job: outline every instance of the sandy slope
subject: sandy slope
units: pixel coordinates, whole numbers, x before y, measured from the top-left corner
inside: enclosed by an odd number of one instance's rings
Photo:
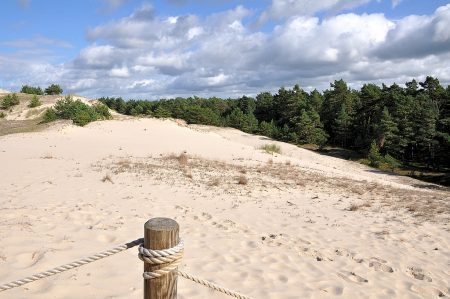
[[[38,96],[42,104],[40,106],[33,108],[29,108],[28,106],[33,95],[29,94],[17,93],[19,97],[20,103],[17,105],[12,107],[8,110],[4,111],[6,114],[5,120],[23,120],[34,119],[40,117],[44,113],[46,109],[52,107],[58,101],[64,98],[66,96],[58,95],[46,95]],[[72,95],[73,100],[79,100],[89,105],[97,102],[84,97],[76,95]]]
[[[283,154],[273,156],[258,149],[261,144],[274,143],[262,137],[249,135],[236,130],[184,125],[176,122],[150,119],[95,122],[83,128],[62,125],[43,132],[0,137],[0,212],[0,283],[7,282],[78,258],[142,236],[143,224],[147,219],[157,216],[172,217],[180,223],[182,236],[186,244],[186,254],[182,268],[188,272],[212,280],[256,298],[433,298],[450,295],[450,273],[449,192],[426,189],[424,183],[375,172],[358,164],[320,155],[279,142]],[[135,249],[69,272],[0,294],[0,298],[142,298],[142,263],[137,259]],[[229,298],[180,278],[179,285],[179,298]],[[185,151],[189,158],[186,166],[175,157]],[[237,184],[240,175],[248,179],[248,185]],[[102,180],[108,174],[113,182]]]

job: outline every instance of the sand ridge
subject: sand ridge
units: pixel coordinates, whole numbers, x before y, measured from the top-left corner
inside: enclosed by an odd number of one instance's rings
[[[64,124],[37,133],[17,134],[0,137],[0,165],[4,174],[0,183],[1,216],[0,223],[0,282],[6,282],[68,262],[141,236],[144,222],[151,217],[162,216],[174,218],[179,222],[186,247],[182,268],[188,272],[211,280],[256,298],[436,298],[450,295],[449,249],[450,245],[448,191],[427,189],[419,182],[376,172],[362,165],[316,154],[291,145],[272,141],[231,129],[192,126],[169,120],[127,118],[123,120],[96,122],[82,128]],[[136,258],[136,251],[131,250],[124,253],[69,272],[0,294],[0,298],[142,298],[142,263]],[[180,278],[179,283],[179,298],[229,298]],[[277,143],[281,148],[282,154],[270,155],[259,149],[262,144]],[[239,184],[240,177],[246,177],[246,183]],[[120,269],[128,269],[124,276]]]

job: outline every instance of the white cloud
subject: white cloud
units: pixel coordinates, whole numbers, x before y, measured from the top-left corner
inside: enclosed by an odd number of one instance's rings
[[[125,78],[130,76],[130,75],[129,71],[127,67],[122,67],[118,68],[116,67],[112,69],[111,69],[109,73],[110,76],[115,77],[120,77]]]
[[[10,84],[7,89],[27,82],[35,85],[41,78],[44,85],[52,80],[60,83],[65,90],[92,96],[103,95],[148,98],[164,97],[169,95],[232,96],[241,94],[254,94],[260,91],[276,89],[280,86],[298,84],[325,89],[332,80],[342,78],[355,84],[362,84],[366,82],[393,82],[402,83],[414,77],[422,78],[427,75],[436,75],[445,83],[450,83],[450,36],[449,31],[450,5],[443,6],[430,15],[406,17],[398,20],[390,20],[382,14],[339,14],[322,19],[308,14],[297,13],[278,23],[271,31],[265,32],[249,28],[248,19],[252,12],[243,6],[204,17],[188,15],[158,17],[150,6],[144,5],[129,16],[88,29],[87,34],[92,43],[80,51],[75,59],[60,65],[54,65],[47,58],[36,64],[36,57],[45,57],[46,53],[35,53],[32,61],[26,58],[28,54],[14,55],[0,54],[0,70],[12,70],[1,78]],[[355,5],[365,1],[317,1],[329,6]]]
[[[268,9],[264,11],[258,19],[259,24],[263,23],[271,19],[274,20],[279,20],[300,15],[312,15],[317,12],[324,11],[330,11],[334,13],[369,3],[371,0],[272,0],[272,2]]]

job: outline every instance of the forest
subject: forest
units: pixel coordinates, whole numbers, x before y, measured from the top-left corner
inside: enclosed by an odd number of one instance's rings
[[[337,80],[330,84],[330,88],[322,92],[315,90],[308,92],[296,85],[291,89],[280,88],[277,93],[261,92],[255,98],[246,96],[235,99],[207,98],[192,97],[186,98],[162,99],[157,101],[139,100],[125,100],[121,98],[105,97],[98,99],[110,108],[127,115],[145,115],[162,118],[172,117],[182,119],[191,124],[200,124],[231,127],[250,133],[260,134],[274,139],[299,145],[312,144],[321,149],[327,146],[334,146],[355,151],[368,157],[372,166],[378,166],[382,161],[394,166],[420,165],[428,169],[447,171],[450,166],[450,86],[443,87],[437,78],[429,76],[422,82],[413,80],[402,86],[396,84],[386,85],[365,84],[359,90],[351,89],[344,80]]]

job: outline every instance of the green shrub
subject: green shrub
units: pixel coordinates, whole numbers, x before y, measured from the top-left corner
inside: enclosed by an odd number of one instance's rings
[[[271,154],[276,153],[281,154],[281,150],[280,147],[275,144],[266,144],[262,146],[259,148]]]
[[[382,161],[382,157],[380,153],[377,145],[375,141],[374,140],[371,144],[368,155],[369,165],[373,167],[379,167],[379,166]]]
[[[26,85],[23,85],[21,91],[21,93],[32,94],[39,95],[43,95],[44,93],[40,87],[34,87]]]
[[[27,106],[30,108],[34,108],[39,106],[42,105],[42,104],[39,99],[39,97],[35,94],[30,101],[29,105]]]
[[[0,112],[0,118],[5,118],[6,116],[7,115],[3,112]]]
[[[55,84],[53,84],[49,86],[45,89],[45,94],[52,95],[57,95],[62,94],[63,90],[62,89],[59,85]]]
[[[392,155],[386,154],[384,158],[384,162],[388,165],[391,170],[392,171],[394,171],[396,167],[397,168],[401,166],[401,163],[393,157],[391,156]]]
[[[65,99],[57,101],[53,108],[47,110],[44,116],[44,122],[52,121],[58,119],[69,119],[73,121],[75,125],[83,126],[93,121],[100,119],[107,119],[111,118],[108,108],[102,104],[98,104],[91,106],[88,105],[79,100],[74,101],[71,96],[66,96]]]
[[[47,108],[44,114],[42,123],[46,123],[54,121],[58,119],[58,117],[55,110],[52,108]]]
[[[3,99],[1,104],[1,108],[6,110],[13,106],[18,105],[20,102],[18,97],[16,93],[12,93],[14,94],[9,94],[4,98]]]
[[[112,116],[111,115],[109,111],[109,108],[105,105],[101,103],[99,103],[92,106],[97,114],[98,114],[100,119],[111,119]]]
[[[98,119],[98,116],[93,109],[88,109],[84,110],[81,110],[79,111],[71,118],[75,125],[84,126],[89,123]]]

